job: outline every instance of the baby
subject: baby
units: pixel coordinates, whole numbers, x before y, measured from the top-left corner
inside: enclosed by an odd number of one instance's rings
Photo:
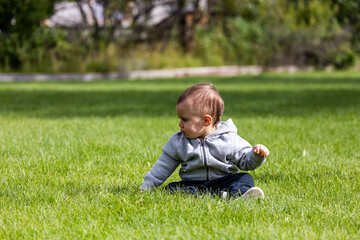
[[[237,134],[237,129],[231,119],[224,121],[220,121],[224,110],[224,103],[218,91],[210,84],[198,84],[190,87],[183,92],[178,99],[176,106],[176,110],[177,114],[180,119],[179,125],[180,131],[171,136],[163,148],[163,152],[152,168],[146,175],[143,183],[140,189],[145,190],[150,190],[161,185],[177,168],[181,164],[179,172],[182,181],[170,183],[166,188],[172,192],[179,191],[195,194],[204,194],[219,195],[224,198],[263,198],[265,193],[259,188],[254,186],[254,181],[251,175],[243,172],[239,174],[239,169],[246,171],[253,170],[263,164],[269,154],[269,150],[265,146],[258,144],[253,147],[246,141]]]

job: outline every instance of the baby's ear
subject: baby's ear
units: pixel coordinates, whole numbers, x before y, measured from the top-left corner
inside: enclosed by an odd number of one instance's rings
[[[207,126],[211,125],[213,121],[212,116],[210,115],[205,115],[204,118],[204,125]]]

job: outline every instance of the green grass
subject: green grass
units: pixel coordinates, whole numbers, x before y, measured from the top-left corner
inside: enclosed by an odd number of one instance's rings
[[[360,148],[360,73],[306,73],[290,75],[267,74],[259,76],[223,77],[125,81],[4,83],[0,83],[0,239],[7,239],[358,239],[360,234]],[[180,194],[170,195],[159,189],[153,192],[140,194],[138,190],[145,175],[161,153],[161,148],[172,134],[178,130],[175,103],[178,96],[187,86],[207,80],[212,81],[225,99],[225,119],[232,118],[237,126],[239,134],[252,144],[264,143],[272,152],[265,164],[251,173],[254,177],[256,185],[264,190],[266,197],[263,201],[231,201],[205,196],[196,198]],[[180,180],[176,171],[167,182]]]

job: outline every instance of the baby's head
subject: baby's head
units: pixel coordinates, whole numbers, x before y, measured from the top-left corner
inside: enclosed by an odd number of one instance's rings
[[[183,92],[180,96],[177,101],[177,105],[185,101],[186,100],[190,100],[193,104],[192,108],[201,115],[210,115],[213,119],[213,125],[216,125],[220,120],[223,114],[224,108],[224,103],[222,98],[219,93],[212,84],[198,84],[190,87]]]
[[[224,103],[218,91],[210,84],[198,84],[190,87],[183,92],[178,99],[176,107],[177,113],[180,119],[181,119],[179,125],[182,131],[186,137],[191,138],[202,138],[204,137],[216,129],[217,122],[219,123],[224,111]]]

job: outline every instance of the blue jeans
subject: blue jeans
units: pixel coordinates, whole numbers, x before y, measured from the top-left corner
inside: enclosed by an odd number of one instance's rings
[[[239,173],[235,174],[228,175],[217,179],[207,181],[193,180],[187,181],[173,182],[167,185],[166,189],[170,190],[170,192],[175,192],[179,191],[188,193],[196,195],[203,194],[220,195],[224,191],[228,192],[230,197],[236,197],[240,196],[253,186],[254,188],[254,182],[253,178],[250,174],[246,173]]]

